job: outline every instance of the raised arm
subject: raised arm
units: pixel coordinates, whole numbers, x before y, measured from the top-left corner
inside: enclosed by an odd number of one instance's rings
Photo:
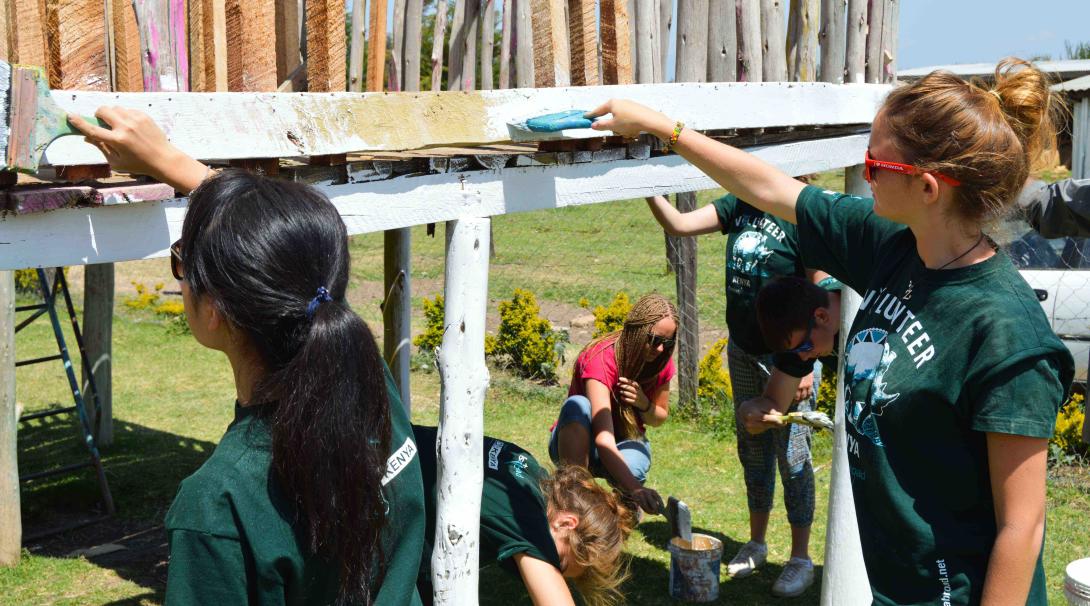
[[[805,184],[787,175],[757,157],[709,138],[691,129],[682,129],[674,150],[726,189],[753,206],[777,216],[792,223],[796,222],[795,203]],[[620,99],[613,99],[589,113],[588,117],[611,115],[596,121],[592,127],[597,130],[608,130],[624,136],[636,136],[642,132],[648,132],[664,140],[670,139],[676,125],[675,121],[658,112],[634,102]]]
[[[714,205],[709,204],[692,211],[683,213],[679,211],[663,196],[654,196],[646,198],[649,208],[657,221],[667,233],[673,236],[695,236],[715,232],[720,228],[719,221]]]

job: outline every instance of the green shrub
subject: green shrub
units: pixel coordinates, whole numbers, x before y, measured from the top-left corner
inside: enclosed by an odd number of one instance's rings
[[[1090,447],[1082,441],[1082,429],[1085,418],[1085,395],[1076,392],[1061,408],[1057,417],[1054,434],[1050,442],[1050,452],[1052,460],[1062,462],[1071,462],[1074,458],[1087,456],[1090,452]]]
[[[827,414],[832,418],[834,417],[837,392],[837,386],[838,376],[836,366],[832,367],[822,366],[822,372],[821,381],[818,387],[816,409]]]
[[[595,329],[593,338],[619,330],[623,328],[625,319],[631,309],[632,305],[627,294],[623,291],[617,293],[608,307],[596,306],[593,311],[595,318]]]
[[[422,302],[425,321],[425,330],[412,341],[422,352],[435,352],[441,346],[444,330],[444,299],[442,294],[436,294],[434,301],[424,298]]]
[[[553,329],[548,321],[539,315],[540,309],[533,294],[527,290],[515,289],[512,300],[499,302],[500,324],[498,332],[493,342],[486,341],[486,348],[496,357],[526,377],[552,382],[557,379],[557,370],[560,364],[563,345],[567,340],[566,334]]]
[[[29,294],[39,294],[39,281],[36,269],[20,269],[14,271],[14,279],[16,291],[20,293]]]
[[[131,282],[136,290],[136,295],[127,297],[123,301],[124,305],[130,309],[141,311],[145,310],[150,311],[156,316],[164,320],[171,332],[177,334],[188,334],[190,330],[185,317],[184,304],[178,300],[162,300],[162,291],[165,284],[161,282],[157,283],[150,289],[142,283]]]
[[[715,404],[732,400],[732,389],[729,374],[723,365],[722,354],[728,343],[728,338],[724,337],[715,342],[699,362],[698,369],[698,381],[697,398],[703,403]]]

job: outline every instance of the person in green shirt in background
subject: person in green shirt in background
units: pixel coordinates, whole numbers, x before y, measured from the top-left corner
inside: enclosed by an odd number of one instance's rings
[[[421,473],[408,419],[369,328],[345,300],[350,261],[346,227],[329,199],[308,186],[233,170],[213,176],[208,168],[176,150],[146,114],[114,108],[100,108],[95,115],[111,126],[110,131],[73,119],[116,169],[150,175],[191,196],[179,240],[170,247],[172,273],[180,284],[188,326],[199,343],[225,353],[233,370],[236,392],[235,419],[205,464],[184,481],[164,521],[171,546],[165,604],[335,604],[420,605],[416,585],[425,528]]]
[[[757,208],[797,225],[804,266],[824,270],[862,294],[862,303],[848,334],[845,356],[847,449],[864,558],[875,604],[1047,604],[1041,558],[1045,521],[1047,444],[1075,370],[1070,352],[1052,332],[1035,295],[1010,262],[984,235],[983,226],[1013,204],[1040,152],[1054,144],[1059,102],[1050,95],[1047,76],[1026,62],[1008,59],[997,66],[994,88],[986,89],[942,71],[892,91],[875,117],[863,166],[875,199],[849,196],[806,185],[751,155],[709,138],[655,111],[627,100],[610,100],[587,115],[602,116],[592,127],[626,136],[650,131],[724,187]],[[796,330],[788,344],[793,350],[805,341],[805,330]]]
[[[480,562],[483,567],[497,561],[506,571],[521,578],[533,603],[539,606],[563,606],[576,604],[565,580],[570,580],[577,588],[585,603],[591,606],[606,606],[624,601],[618,590],[627,575],[623,547],[633,525],[632,516],[616,492],[607,490],[597,483],[585,467],[574,465],[562,465],[550,476],[529,452],[514,444],[485,436],[483,451],[484,480],[480,516]],[[420,593],[426,604],[430,604],[432,592],[430,569],[436,512],[438,463],[436,456],[437,428],[412,425],[414,436],[419,447],[427,509],[428,529],[420,576]]]

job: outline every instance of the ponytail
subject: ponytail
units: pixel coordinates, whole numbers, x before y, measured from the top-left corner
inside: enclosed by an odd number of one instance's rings
[[[194,295],[205,295],[245,338],[264,370],[252,397],[271,434],[272,467],[278,486],[293,506],[293,524],[306,551],[327,559],[339,572],[338,604],[371,604],[384,572],[382,532],[387,520],[381,482],[391,439],[391,421],[382,360],[369,327],[345,302],[349,265],[346,228],[333,204],[311,187],[235,171],[227,171],[209,180],[192,193],[181,240],[187,283]]]

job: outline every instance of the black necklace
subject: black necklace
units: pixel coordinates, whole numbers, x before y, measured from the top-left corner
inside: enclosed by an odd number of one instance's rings
[[[986,238],[985,233],[981,232],[980,238],[968,249],[939,268],[935,271],[946,269],[945,268],[969,254],[973,250]],[[908,300],[911,298],[914,285],[913,280],[910,279],[906,290],[901,300]]]

